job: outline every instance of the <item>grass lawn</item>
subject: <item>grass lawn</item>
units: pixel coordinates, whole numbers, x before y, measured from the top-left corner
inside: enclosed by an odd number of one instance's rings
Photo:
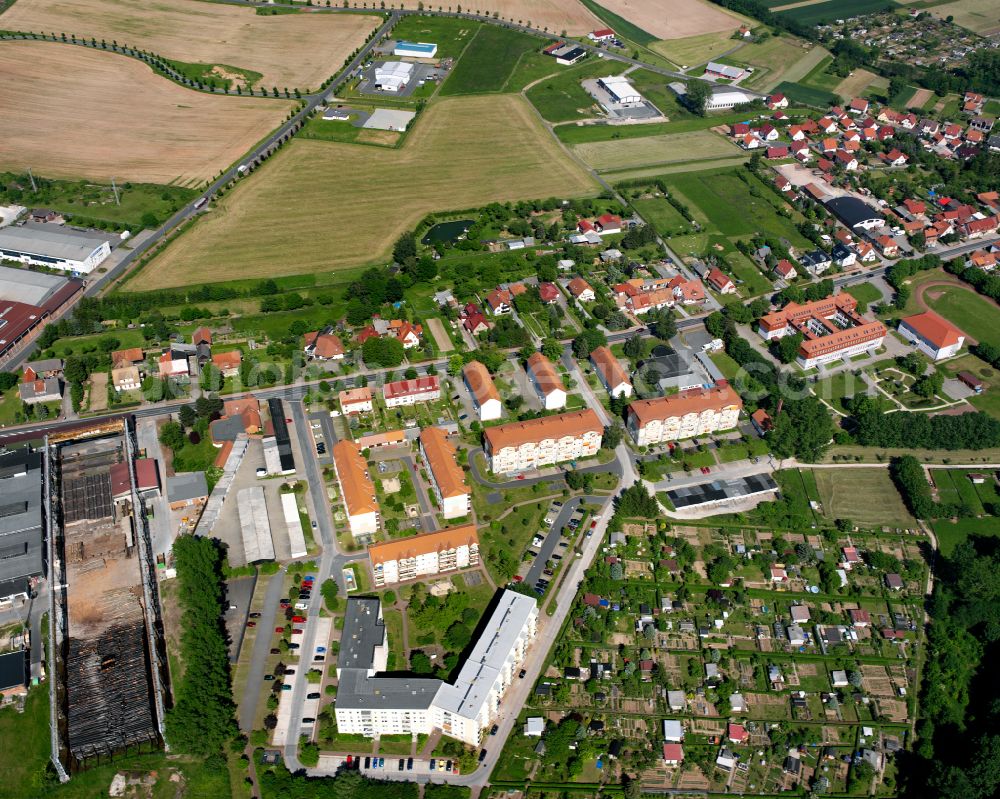
[[[972,396],[969,401],[974,407],[996,417],[1000,418],[1000,374],[993,367],[970,353],[942,364],[940,368],[949,376],[953,376],[960,371],[969,371],[984,382],[984,389],[981,394]]]
[[[844,401],[860,393],[866,393],[867,385],[861,379],[848,372],[840,372],[813,385],[813,390],[816,395],[827,402],[835,408],[846,413]]]
[[[848,518],[863,526],[893,525],[898,526],[914,526],[916,522],[906,508],[886,469],[879,468],[867,469],[818,469],[814,471],[816,483],[823,506],[824,515],[829,519]]]
[[[574,146],[573,151],[592,167],[600,171],[609,171],[695,160],[734,157],[739,154],[733,144],[717,134],[705,130],[686,133],[671,134],[619,141],[595,142]]]
[[[18,387],[14,386],[0,397],[0,427],[11,425],[19,421],[22,404],[19,394]]]
[[[404,672],[408,667],[408,661],[404,647],[403,634],[403,619],[401,611],[391,607],[383,606],[383,613],[389,646],[389,651],[387,665],[389,671],[399,670]]]
[[[433,103],[400,149],[357,147],[347,143],[294,140],[258,170],[253,180],[243,181],[188,230],[181,234],[127,284],[133,291],[201,283],[207,276],[219,280],[272,276],[278,263],[285,272],[320,273],[382,260],[402,231],[413,229],[425,213],[523,199],[596,195],[598,186],[550,137],[527,103],[515,95],[453,98]],[[284,208],[281,226],[273,223],[274,208]],[[398,192],[399,185],[409,186],[404,196]]]
[[[734,359],[724,352],[711,353],[711,359],[727,379],[731,382],[735,381],[740,371],[741,367]]]
[[[994,304],[976,293],[971,289],[957,288],[929,289],[925,294],[926,301],[932,309],[950,321],[979,342],[1000,345],[1000,312]],[[942,291],[936,298],[931,296],[936,291]]]
[[[333,141],[391,147],[398,143],[402,136],[399,132],[368,129],[354,126],[350,121],[343,121],[323,120],[321,116],[314,116],[308,120],[299,135],[303,138],[324,141]]]
[[[555,123],[594,117],[596,100],[580,85],[582,80],[606,74],[608,70],[604,63],[587,60],[582,64],[538,83],[526,92],[526,96],[545,120]]]
[[[865,282],[844,288],[844,290],[856,299],[864,311],[873,303],[879,302],[883,299],[880,291],[871,283]]]
[[[679,196],[703,224],[711,225],[726,236],[741,236],[762,233],[775,237],[785,237],[795,246],[805,248],[811,244],[797,231],[794,220],[778,214],[775,204],[779,202],[756,178],[751,177],[750,185],[741,180],[733,170],[713,170],[709,172],[695,172],[673,175],[666,179],[667,186]]]
[[[686,219],[664,198],[632,200],[632,204],[645,220],[651,224],[658,233],[665,236],[673,235],[689,230],[690,226]]]
[[[786,95],[791,102],[818,107],[824,107],[835,103],[840,100],[833,92],[812,86],[808,86],[800,82],[792,82],[784,81],[775,86],[775,91]]]
[[[943,555],[947,556],[951,554],[956,546],[971,536],[992,537],[1000,537],[1000,518],[994,517],[985,517],[981,519],[961,519],[955,522],[944,520],[935,522],[932,527],[937,537],[939,549]]]
[[[433,42],[438,45],[437,58],[458,58],[477,34],[482,24],[474,21],[445,17],[417,16],[402,16],[393,29],[392,35],[395,40]]]
[[[803,46],[804,42],[799,39],[787,36],[773,36],[761,44],[753,43],[745,45],[730,57],[755,67],[755,71],[753,75],[741,82],[741,85],[762,90],[779,82],[783,75],[809,54],[812,45]]]
[[[493,25],[483,25],[466,49],[441,89],[441,95],[477,94],[502,90],[522,54],[538,49],[540,40],[533,36]]]

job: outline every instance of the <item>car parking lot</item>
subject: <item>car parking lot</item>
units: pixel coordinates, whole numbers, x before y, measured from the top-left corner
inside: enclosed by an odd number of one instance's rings
[[[444,758],[424,758],[402,757],[398,755],[381,755],[377,756],[321,754],[318,766],[322,769],[336,770],[342,766],[354,769],[369,777],[385,779],[411,779],[415,776],[424,776],[431,778],[436,775],[454,775],[459,773],[456,761]]]
[[[547,531],[540,531],[534,538],[526,556],[530,564],[522,577],[525,584],[531,587],[540,596],[544,595],[560,564],[571,550],[570,546],[585,518],[585,511],[581,510],[582,501],[577,497],[566,502],[554,501],[545,516],[544,523],[548,525]]]

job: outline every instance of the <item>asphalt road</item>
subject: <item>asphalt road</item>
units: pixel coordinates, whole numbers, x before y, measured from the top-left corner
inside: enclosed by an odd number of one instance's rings
[[[282,595],[283,582],[286,571],[285,567],[269,577],[258,627],[250,662],[247,682],[238,706],[238,718],[241,731],[248,732],[252,730],[268,655],[272,638],[272,631]]]

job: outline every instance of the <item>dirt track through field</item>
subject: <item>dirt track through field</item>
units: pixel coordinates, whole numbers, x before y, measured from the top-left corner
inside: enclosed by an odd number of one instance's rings
[[[58,43],[11,41],[0,44],[0,168],[21,171],[32,167],[37,175],[158,183],[199,183],[233,162],[280,123],[292,105],[289,101],[214,96],[189,90],[153,73],[147,65],[129,57]]]
[[[622,17],[653,36],[663,40],[679,39],[707,33],[730,30],[735,32],[742,23],[741,19],[724,11],[719,7],[700,0],[601,0],[601,6]]]
[[[441,320],[437,318],[428,318],[426,323],[434,339],[438,350],[443,353],[454,350],[454,346],[445,329]]]
[[[261,73],[260,86],[307,89],[314,88],[340,68],[348,55],[365,41],[366,35],[380,23],[375,15],[298,13],[261,16],[254,9],[197,0],[18,0],[3,16],[2,29],[41,32],[63,32],[136,46],[176,60],[192,63],[228,65]]]

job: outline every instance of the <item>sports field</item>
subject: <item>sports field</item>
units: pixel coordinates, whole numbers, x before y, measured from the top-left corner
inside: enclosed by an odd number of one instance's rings
[[[364,43],[368,33],[381,22],[377,15],[296,13],[258,16],[253,9],[195,0],[63,0],[19,0],[3,16],[3,30],[58,32],[139,47],[166,57],[189,63],[227,65],[262,73],[259,85],[306,89],[315,87],[339,69],[350,53]]]
[[[931,286],[924,291],[924,300],[929,307],[954,324],[969,336],[981,343],[989,343],[1000,346],[1000,310],[995,305],[972,290],[960,287],[941,287]]]
[[[168,184],[195,185],[228,166],[281,122],[293,104],[288,101],[214,96],[188,90],[153,73],[148,66],[132,58],[58,43],[19,41],[0,45],[0,109],[0,169],[22,171],[30,166],[39,175]]]
[[[915,526],[916,522],[906,508],[886,468],[850,468],[846,469],[814,469],[814,473],[825,516],[830,519],[846,518],[864,526],[880,525]]]
[[[721,158],[739,155],[738,149],[724,138],[709,131],[697,131],[688,133],[671,134],[634,139],[587,143],[572,147],[573,151],[592,167],[600,171],[610,171],[703,159]]]
[[[622,17],[657,38],[666,40],[675,39],[722,31],[735,32],[742,23],[742,19],[727,12],[718,6],[702,0],[672,0],[668,3],[658,0],[600,0],[600,5],[609,11]]]
[[[518,96],[451,98],[433,104],[399,150],[368,148],[334,142],[294,141],[259,170],[252,181],[243,182],[192,229],[182,235],[126,286],[138,290],[187,285],[210,279],[217,281],[285,274],[328,271],[383,259],[400,233],[412,228],[427,212],[476,207],[490,202],[547,197],[591,196],[599,192],[596,184],[547,134],[528,104]]]
[[[995,0],[957,0],[957,2],[949,3],[929,9],[933,14],[942,18],[952,16],[955,23],[959,25],[982,35],[989,35],[1000,31],[1000,7]]]

